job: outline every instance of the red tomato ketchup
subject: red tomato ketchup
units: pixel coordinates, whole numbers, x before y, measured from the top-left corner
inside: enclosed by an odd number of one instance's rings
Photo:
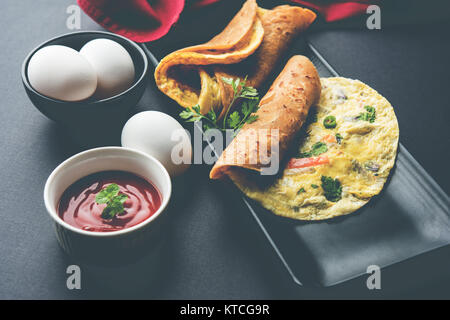
[[[77,228],[88,231],[104,232],[108,232],[120,230],[134,226],[144,221],[153,215],[157,211],[161,204],[162,197],[159,191],[152,183],[138,176],[128,172],[120,171],[103,171],[85,177],[79,180],[66,189],[61,198],[57,210],[58,214],[61,219],[67,223]],[[128,196],[124,204],[124,211],[116,215],[111,219],[104,219],[100,216],[107,204],[98,204],[95,199],[97,194],[103,189],[113,183],[119,186],[119,194],[124,194]]]

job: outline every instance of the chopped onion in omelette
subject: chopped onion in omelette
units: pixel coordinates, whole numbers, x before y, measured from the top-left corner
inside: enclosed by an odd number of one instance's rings
[[[352,213],[366,203],[381,191],[394,164],[398,145],[399,131],[397,120],[391,104],[373,89],[360,81],[343,78],[321,78],[322,91],[319,103],[310,109],[307,123],[304,124],[303,133],[298,142],[291,145],[297,152],[287,163],[281,175],[270,186],[262,186],[248,174],[229,174],[232,180],[249,197],[259,202],[266,208],[279,215],[302,220],[319,220]]]

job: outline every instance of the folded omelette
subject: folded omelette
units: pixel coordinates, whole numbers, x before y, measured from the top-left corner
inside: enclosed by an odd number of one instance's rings
[[[205,114],[212,108],[220,119],[225,115],[232,99],[233,93],[232,87],[223,81],[223,77],[247,79],[247,86],[259,87],[271,72],[279,59],[294,37],[307,28],[315,20],[316,15],[310,10],[294,6],[282,5],[270,10],[263,9],[258,6],[255,0],[247,0],[241,9],[222,32],[206,43],[182,49],[169,54],[161,60],[155,71],[155,81],[159,89],[183,107],[188,108],[199,104],[201,113]]]
[[[249,166],[248,163],[230,161],[225,159],[233,159],[233,155],[247,149],[252,150],[258,149],[258,143],[245,146],[243,139],[246,135],[245,126],[225,150],[210,173],[211,178],[230,177],[240,190],[250,198],[259,202],[266,208],[278,215],[301,220],[321,220],[352,213],[364,205],[374,196],[380,193],[394,165],[398,147],[399,131],[397,119],[393,108],[389,102],[376,91],[360,81],[338,77],[320,79],[320,84],[311,85],[319,80],[304,70],[308,70],[307,63],[294,57],[293,59],[307,67],[300,68],[289,63],[274,83],[268,93],[261,101],[260,111],[264,111],[259,119],[252,124],[253,127],[280,129],[280,158],[284,159],[279,172],[270,183],[264,183],[255,174],[262,166],[260,162]],[[298,110],[309,110],[309,115],[302,128],[304,114]],[[298,89],[305,98],[296,97]],[[296,78],[288,75],[293,72],[299,73]],[[304,85],[306,80],[310,81],[310,87]],[[295,97],[288,102],[285,97]],[[320,99],[314,101],[319,93]],[[272,101],[267,107],[268,99]]]

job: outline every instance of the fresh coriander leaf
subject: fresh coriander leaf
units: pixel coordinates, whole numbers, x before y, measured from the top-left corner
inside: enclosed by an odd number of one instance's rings
[[[319,186],[315,184],[311,184],[311,187],[315,189],[317,189]]]
[[[248,75],[246,75],[243,80],[239,80],[241,81],[239,82],[242,87],[244,87],[245,86],[247,81]]]
[[[342,195],[342,187],[340,182],[338,179],[334,179],[330,177],[324,176],[321,177],[322,185],[321,183],[322,188],[324,191],[326,199],[332,202],[336,202],[340,200]]]
[[[100,204],[104,204],[108,202],[110,200],[109,195],[108,195],[104,193],[103,194],[99,193],[97,194],[95,199],[96,203]]]
[[[119,192],[119,186],[116,184],[113,183],[109,185],[104,189],[106,193],[107,193],[112,196],[116,196]]]
[[[235,130],[235,134],[243,125],[247,121],[249,116],[258,109],[259,96],[257,91],[254,87],[246,86],[247,76],[242,80],[239,78],[234,79],[231,83],[233,87],[234,93],[232,100],[230,104],[227,109],[228,110],[224,117],[222,129],[224,130],[228,128]],[[237,99],[244,99],[241,108],[242,116],[236,111],[228,115],[228,113],[232,108],[234,104]],[[253,116],[250,122],[252,122],[256,119]]]
[[[240,116],[238,111],[234,111],[234,112],[230,114],[228,121],[228,126],[233,129],[237,128],[237,127],[241,121],[241,116]]]
[[[213,108],[211,108],[209,112],[206,115],[206,117],[210,119],[211,121],[216,122],[217,118],[216,114]]]
[[[257,97],[258,95],[258,93],[256,89],[252,87],[243,86],[242,89],[241,94],[240,92],[240,97],[244,97],[248,99],[252,99]]]
[[[368,121],[369,120],[368,118],[368,114],[366,113],[361,113],[360,115],[355,118],[358,120]]]
[[[312,147],[312,148],[311,152],[313,156],[317,156],[328,151],[327,145],[325,143],[321,142],[316,142]]]
[[[242,105],[242,113],[244,114],[244,118],[255,112],[259,109],[258,106],[259,101],[257,100],[246,100],[248,101],[244,101]]]
[[[184,110],[179,114],[181,118],[187,122],[194,122],[203,120],[203,128],[205,131],[209,129],[216,128],[221,130],[232,129],[236,132],[246,123],[252,123],[259,117],[253,114],[258,110],[259,98],[258,90],[250,86],[246,86],[247,76],[243,79],[238,78],[232,79],[233,78],[222,77],[223,82],[233,87],[233,97],[223,118],[222,127],[219,126],[217,116],[214,110],[212,109],[205,115],[201,114],[199,105],[196,105],[189,109]],[[242,114],[237,110],[229,114],[233,108],[234,103],[239,99],[243,99],[241,110]]]
[[[248,102],[252,109],[253,114],[254,113],[258,111],[259,107],[259,97],[256,98],[258,99],[252,100]]]
[[[97,203],[102,204],[106,203],[109,201],[119,193],[119,188],[117,184],[111,184],[107,186],[107,187],[103,189],[97,194],[95,199]]]
[[[250,114],[252,110],[252,106],[250,105],[249,101],[244,101],[242,104],[241,110],[244,115],[246,115]]]
[[[197,114],[201,114],[200,111],[200,107],[198,104],[192,107],[192,108]]]
[[[298,194],[300,194],[306,192],[306,191],[303,187],[299,189],[297,193]]]
[[[111,219],[115,217],[116,215],[121,213],[124,211],[124,207],[122,202],[118,200],[113,200],[102,212],[101,217],[104,219]]]
[[[371,106],[365,106],[364,108],[370,113],[375,113],[375,108]]]
[[[192,116],[192,112],[189,110],[186,110],[182,111],[179,115],[182,119],[186,119],[185,120],[190,118]]]
[[[114,201],[116,201],[123,204],[128,198],[129,197],[125,194],[120,194],[116,196],[113,200]]]
[[[241,86],[241,82],[240,78],[235,78],[237,79],[234,79],[232,86],[234,91],[236,91],[234,92],[238,91],[240,84]],[[245,83],[242,86],[242,88],[245,84]],[[241,90],[242,92],[242,89]]]
[[[312,147],[310,151],[305,152],[301,153],[300,157],[305,158],[315,156],[317,156],[328,151],[327,145],[325,143],[321,142],[316,142]]]
[[[376,110],[374,107],[370,106],[366,106],[364,107],[367,112],[365,113],[361,113],[358,117],[357,115],[356,119],[366,121],[370,121],[368,122],[372,123],[375,121],[376,117]]]
[[[123,205],[128,198],[127,194],[119,194],[120,190],[118,184],[111,184],[103,189],[97,194],[95,199],[97,204],[108,204],[103,210],[101,216],[104,219],[110,219],[114,218],[116,214],[120,214],[125,210]]]
[[[201,106],[197,105],[192,107],[192,109],[188,109],[184,110],[179,114],[181,118],[185,120],[187,122],[196,122],[202,120],[202,119],[206,121],[203,124],[203,129],[205,130],[214,128],[218,128],[217,122],[217,118],[216,114],[212,108],[206,115],[202,115],[200,112],[200,107]]]
[[[114,218],[115,214],[115,212],[109,207],[105,207],[101,214],[101,218],[104,219],[109,220],[113,218]]]

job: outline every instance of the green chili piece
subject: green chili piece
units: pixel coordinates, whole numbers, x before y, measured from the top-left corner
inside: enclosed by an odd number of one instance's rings
[[[324,121],[323,119],[323,124],[325,128],[330,129],[335,128],[336,126],[336,119],[335,117],[330,115],[330,116],[325,117]]]

